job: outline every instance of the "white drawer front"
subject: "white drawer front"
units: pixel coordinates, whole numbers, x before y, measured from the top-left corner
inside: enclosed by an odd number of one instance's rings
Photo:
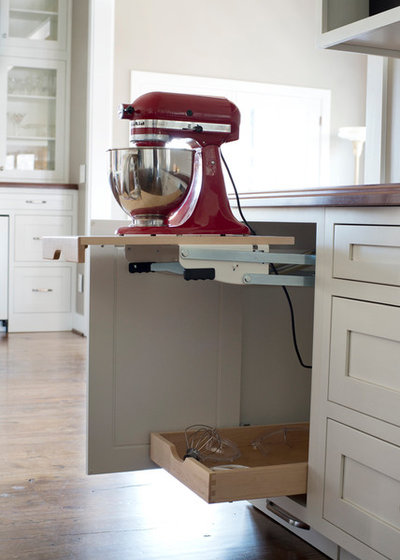
[[[10,194],[0,194],[0,209],[12,210],[13,209],[18,210],[20,209],[38,211],[49,210],[73,210],[73,194],[52,194],[36,192],[24,193]]]
[[[367,414],[400,426],[400,308],[392,306],[334,297],[332,301],[331,342],[329,376],[329,400]]]
[[[72,217],[68,216],[57,216],[19,215],[15,216],[15,241],[14,245],[15,249],[14,255],[15,261],[19,262],[24,261],[43,261],[42,252],[42,244],[41,237],[46,236],[67,236],[72,234]]]
[[[399,560],[400,529],[400,448],[396,446],[328,419],[326,470],[325,475],[324,518],[391,560]]]
[[[333,276],[336,278],[353,280],[374,283],[400,286],[400,227],[394,226],[342,225],[336,224],[334,234],[334,245]]]
[[[16,268],[14,274],[14,286],[13,309],[14,313],[30,313],[69,312],[71,308],[71,267],[37,268],[24,268]]]

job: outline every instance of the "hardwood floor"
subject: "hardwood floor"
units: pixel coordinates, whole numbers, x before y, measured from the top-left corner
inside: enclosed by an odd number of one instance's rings
[[[112,475],[85,476],[85,366],[86,340],[71,333],[31,333],[0,336],[0,519],[0,560],[154,560],[158,559],[219,560],[322,560],[326,557],[275,523],[245,502],[209,506],[164,472],[160,470]]]

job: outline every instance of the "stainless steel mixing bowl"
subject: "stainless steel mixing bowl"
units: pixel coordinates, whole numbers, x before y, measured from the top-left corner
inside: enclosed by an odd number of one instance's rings
[[[113,194],[118,203],[125,212],[132,217],[134,226],[160,226],[165,225],[167,220],[166,216],[180,205],[188,192],[192,179],[194,164],[195,151],[190,149],[155,147],[134,147],[126,149],[115,149],[109,150],[109,180]]]

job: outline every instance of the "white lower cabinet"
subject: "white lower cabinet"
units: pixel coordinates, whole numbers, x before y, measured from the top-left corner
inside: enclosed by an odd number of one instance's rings
[[[399,510],[400,498],[400,447],[344,425],[333,420],[327,420],[327,449],[323,514],[325,519],[388,558],[395,559],[399,556],[400,522]]]
[[[69,236],[75,234],[77,193],[70,189],[31,187],[33,188],[3,187],[0,190],[0,211],[5,208],[9,217],[8,270],[8,332],[70,330],[72,326],[72,316],[74,308],[75,278],[75,265],[71,263],[53,261],[44,261],[42,257],[42,236]]]
[[[400,211],[396,208],[347,208],[327,210],[325,218],[325,247],[322,257],[321,290],[316,302],[316,321],[320,326],[320,339],[314,341],[316,369],[314,379],[314,412],[311,416],[311,431],[316,437],[309,457],[317,474],[310,482],[310,501],[317,529],[348,551],[339,556],[367,560],[398,560],[400,548],[400,379],[399,371],[400,351]]]
[[[166,275],[130,274],[122,250],[108,247],[91,247],[91,301],[89,367],[89,472],[94,473],[141,469],[155,466],[148,456],[209,502],[251,498],[256,506],[275,518],[287,517],[282,523],[336,560],[400,560],[400,421],[399,417],[400,303],[397,254],[400,211],[396,208],[353,208],[337,209],[247,208],[246,215],[260,235],[296,235],[296,250],[316,250],[317,260],[315,289],[289,288],[295,312],[298,343],[308,363],[312,359],[312,373],[300,367],[293,351],[287,303],[280,288],[260,286],[241,287],[192,282]],[[220,471],[185,456],[184,427],[200,422],[221,428],[226,436],[240,442],[242,468]],[[300,446],[266,454],[262,463],[249,462],[254,449],[254,430],[274,431],[309,421],[310,434]],[[309,525],[309,530],[294,526],[299,523]]]

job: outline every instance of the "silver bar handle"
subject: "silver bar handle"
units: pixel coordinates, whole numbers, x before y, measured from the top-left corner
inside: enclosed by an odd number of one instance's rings
[[[47,202],[47,200],[26,200],[26,203],[29,204],[46,204]]]
[[[53,289],[49,288],[34,288],[33,287],[32,292],[39,293],[46,293],[53,292]]]
[[[37,236],[33,236],[33,238],[32,239],[36,241],[39,240],[41,240],[41,237]]]
[[[310,530],[310,526],[299,519],[293,516],[288,512],[270,500],[267,500],[266,505],[267,509],[272,513],[290,525],[294,527],[306,530]]]

